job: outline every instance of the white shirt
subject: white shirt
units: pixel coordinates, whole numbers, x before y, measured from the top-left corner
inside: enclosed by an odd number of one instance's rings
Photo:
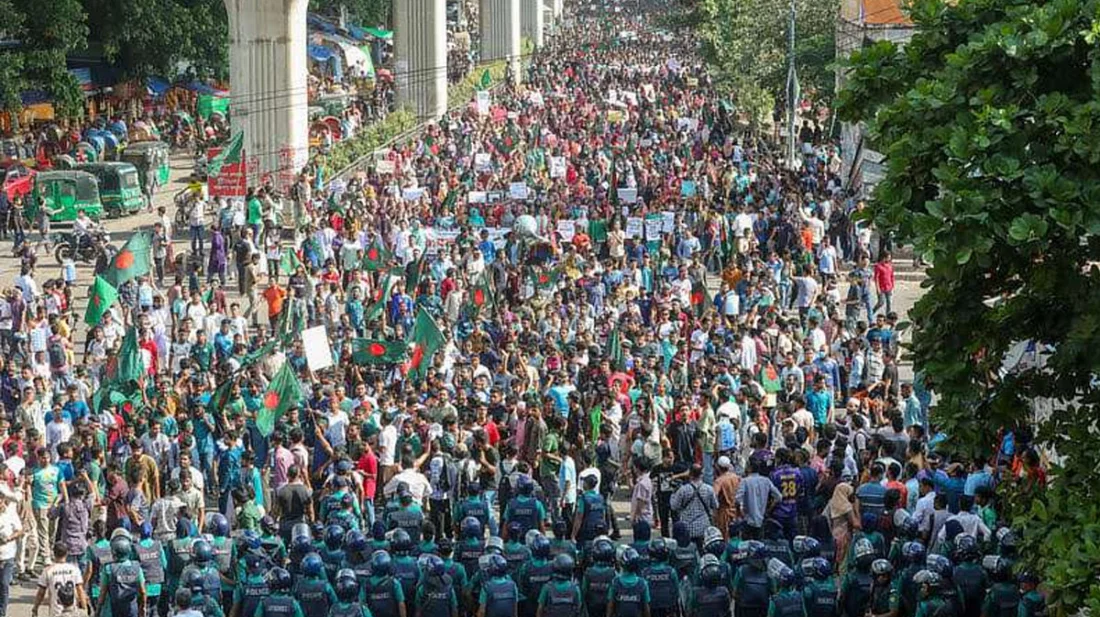
[[[934,502],[936,494],[935,491],[930,491],[926,494],[918,499],[913,514],[918,520],[918,527],[922,532],[928,530],[932,523],[934,507]]]
[[[979,516],[970,512],[961,511],[946,520],[944,525],[940,527],[936,540],[938,542],[943,542],[946,538],[946,522],[957,521],[961,526],[964,533],[972,535],[976,537],[988,539],[992,537],[992,533]]]
[[[408,485],[414,503],[421,503],[426,495],[431,492],[431,485],[427,478],[419,472],[413,469],[403,470],[392,478],[384,487],[384,495],[388,497],[392,496],[396,491],[399,484],[403,482]]]
[[[325,437],[333,448],[338,448],[343,447],[346,443],[346,428],[350,421],[348,414],[340,409],[338,409],[327,414],[326,415],[329,425],[325,433]]]
[[[562,498],[565,503],[572,504],[576,503],[578,490],[576,466],[573,458],[567,455],[563,459],[559,477],[559,488],[562,493]],[[568,484],[569,490],[566,490]]]
[[[379,462],[380,466],[390,466],[394,464],[397,439],[398,436],[396,426],[390,424],[382,429],[379,438],[379,447],[381,454]]]
[[[61,590],[71,588],[75,603],[76,594],[76,587],[82,585],[82,578],[80,570],[75,564],[67,563],[52,563],[43,570],[38,580],[38,587],[45,590],[49,606],[48,617],[59,617],[63,615],[64,608],[60,605],[58,597]]]
[[[8,494],[16,500],[12,502],[5,502],[0,513],[0,539],[9,538],[22,530],[22,524],[18,512],[17,503],[20,498],[18,493],[4,485],[0,491],[4,493],[5,500],[9,499]],[[15,559],[18,543],[15,539],[0,544],[0,561]]]

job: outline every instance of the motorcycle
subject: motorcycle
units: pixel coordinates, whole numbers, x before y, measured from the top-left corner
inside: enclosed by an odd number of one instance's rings
[[[89,232],[81,242],[77,239],[75,234],[71,232],[62,234],[54,240],[55,244],[54,255],[59,265],[63,264],[68,260],[90,263],[95,263],[101,252],[105,251],[109,255],[116,253],[118,249],[110,243],[110,234],[105,230],[97,229]]]

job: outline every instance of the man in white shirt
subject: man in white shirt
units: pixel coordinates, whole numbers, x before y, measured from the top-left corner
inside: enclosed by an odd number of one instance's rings
[[[414,503],[422,504],[425,498],[431,491],[431,485],[427,477],[418,471],[412,463],[410,456],[402,464],[403,469],[389,480],[385,485],[383,490],[386,498],[391,498],[396,494],[399,485],[403,483],[407,485],[412,496]]]
[[[919,491],[920,495],[913,513],[913,517],[917,517],[918,523],[918,528],[922,534],[931,532],[930,528],[932,523],[936,493],[934,489],[934,479],[930,476],[924,476],[919,481]]]
[[[62,617],[66,614],[72,614],[73,607],[88,611],[88,601],[84,590],[81,572],[77,565],[67,562],[68,550],[64,543],[58,543],[53,546],[53,562],[43,570],[38,580],[38,591],[32,610],[32,617],[38,617],[40,605],[47,603],[49,617]]]
[[[393,422],[392,414],[389,412],[382,412],[381,417],[382,429],[379,435],[379,464],[382,482],[386,482],[396,474],[395,463],[396,447],[398,435],[397,429]]]
[[[980,541],[992,539],[992,532],[980,517],[971,511],[974,501],[972,496],[964,495],[960,497],[960,511],[946,520],[943,526],[940,528],[936,538],[936,543],[943,542],[946,538],[946,523],[953,521],[957,521],[961,526],[964,533],[974,536]]]
[[[19,546],[19,538],[23,536],[23,527],[18,512],[18,504],[21,500],[21,494],[10,484],[8,479],[0,480],[0,615],[6,615],[10,596],[10,586],[16,566],[17,550]]]

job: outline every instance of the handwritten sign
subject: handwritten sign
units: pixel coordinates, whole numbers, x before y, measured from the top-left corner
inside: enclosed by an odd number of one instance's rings
[[[641,238],[644,232],[644,220],[640,217],[628,217],[625,232],[626,238]]]
[[[528,188],[526,184],[522,182],[514,182],[509,185],[509,198],[517,200],[525,200],[528,198],[529,194]]]
[[[425,193],[425,188],[404,188],[402,191],[402,196],[405,201],[416,201],[422,198]]]
[[[621,203],[630,204],[638,203],[638,192],[637,188],[618,188],[617,191],[618,198]]]
[[[658,214],[650,214],[645,217],[645,237],[648,242],[656,242],[661,240],[663,222],[661,214],[657,213]]]
[[[672,233],[675,228],[675,213],[670,211],[661,211],[662,223],[662,233]]]
[[[576,228],[575,221],[568,219],[562,219],[557,222],[557,232],[564,242],[571,242],[575,236]]]
[[[491,94],[487,91],[477,91],[476,96],[476,105],[478,114],[483,116],[489,114],[491,102]]]
[[[567,169],[566,161],[565,157],[551,157],[550,162],[550,178],[561,178],[565,177]]]
[[[395,163],[390,160],[379,160],[376,164],[375,168],[378,174],[393,174],[395,171]]]
[[[491,171],[492,165],[491,154],[484,152],[479,152],[475,154],[474,162],[475,170],[479,172],[484,172]]]

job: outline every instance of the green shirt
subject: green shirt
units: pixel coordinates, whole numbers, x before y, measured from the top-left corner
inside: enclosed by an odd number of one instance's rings
[[[548,431],[545,435],[541,445],[541,449],[544,454],[548,454],[559,455],[560,443],[560,437],[556,432]],[[561,463],[543,455],[540,459],[540,476],[556,478],[561,465]]]
[[[262,223],[262,206],[260,200],[254,197],[247,204],[247,222],[250,226]]]
[[[49,464],[36,468],[32,473],[32,508],[37,509],[44,509],[53,506],[58,497],[61,485],[61,473],[58,467]]]
[[[292,598],[294,609],[293,617],[305,617],[299,603],[296,599]],[[262,600],[259,605],[258,604],[252,617],[264,617],[264,608]],[[271,597],[283,595],[285,594],[272,594],[274,595]]]

